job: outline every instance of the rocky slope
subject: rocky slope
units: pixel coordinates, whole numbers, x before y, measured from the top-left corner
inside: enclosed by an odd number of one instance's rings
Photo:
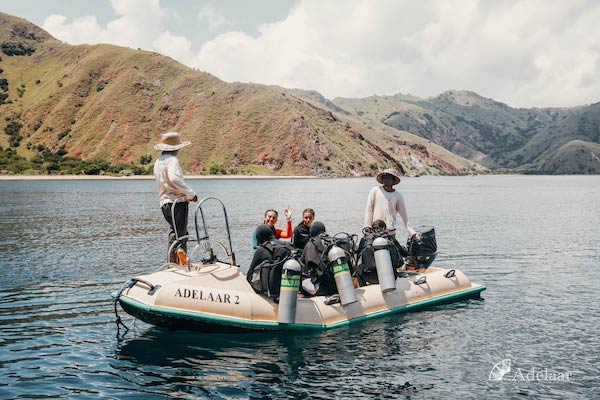
[[[555,161],[562,158],[554,156],[564,145],[574,140],[581,140],[598,144],[600,132],[600,103],[575,108],[516,109],[499,102],[465,91],[449,91],[433,98],[423,99],[408,95],[376,96],[359,99],[335,98],[334,104],[364,119],[381,122],[398,129],[405,130],[428,139],[460,155],[492,168],[500,168],[526,172],[551,173],[589,173],[600,168],[594,158],[579,159],[578,153],[572,154],[577,158],[574,163],[582,167],[578,170]]]
[[[554,173],[558,170],[565,174],[600,174],[600,144],[587,142],[578,140],[574,140],[565,144],[551,154],[543,163],[540,168],[540,171],[546,173]]]
[[[317,101],[306,100],[285,89],[257,84],[227,83],[209,74],[192,69],[160,54],[109,45],[67,45],[51,37],[47,32],[24,20],[0,13],[0,125],[0,147],[13,147],[20,156],[35,157],[39,150],[86,160],[101,158],[115,163],[132,162],[150,163],[158,154],[152,148],[160,133],[169,130],[178,130],[195,144],[181,153],[180,157],[187,173],[287,174],[328,176],[360,176],[373,174],[375,170],[390,166],[404,169],[413,174],[461,174],[482,171],[482,167],[413,135],[400,139],[396,131],[381,124],[369,127],[338,109],[331,110]]]

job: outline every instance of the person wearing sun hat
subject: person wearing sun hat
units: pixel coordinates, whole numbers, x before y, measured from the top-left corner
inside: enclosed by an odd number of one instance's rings
[[[170,226],[169,239],[169,248],[176,239],[175,228],[177,231],[177,237],[188,235],[187,228],[189,208],[189,201],[193,202],[197,201],[197,196],[193,190],[185,183],[182,170],[177,155],[179,150],[191,144],[188,140],[182,142],[180,133],[176,132],[166,132],[161,135],[160,142],[154,146],[155,150],[163,151],[154,164],[154,173],[159,193],[160,206],[164,217]],[[182,243],[169,254],[169,261],[175,263],[178,261],[177,252],[178,248],[187,251],[186,242],[182,240]],[[173,221],[171,208],[175,201],[174,216],[174,221]]]
[[[364,227],[371,227],[374,221],[381,220],[385,223],[390,233],[395,234],[396,228],[396,215],[399,214],[408,233],[409,237],[416,233],[409,222],[404,200],[400,192],[393,187],[401,182],[401,175],[396,169],[388,168],[377,174],[376,179],[381,185],[372,188],[369,193],[365,212],[364,223]]]

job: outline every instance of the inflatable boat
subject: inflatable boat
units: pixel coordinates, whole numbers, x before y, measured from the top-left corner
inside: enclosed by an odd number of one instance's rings
[[[352,302],[340,301],[339,296],[303,296],[293,284],[293,276],[282,278],[282,294],[286,285],[292,288],[293,295],[282,298],[277,302],[270,298],[256,293],[237,264],[232,249],[225,205],[217,198],[206,198],[199,203],[194,217],[197,235],[178,238],[171,248],[184,239],[197,243],[189,255],[189,259],[186,265],[167,263],[154,272],[138,276],[129,280],[120,291],[112,294],[114,301],[127,313],[149,324],[172,329],[190,329],[211,332],[221,332],[263,330],[329,329],[364,320],[470,298],[478,298],[485,287],[471,282],[466,275],[457,269],[444,269],[431,266],[423,272],[404,273],[395,280],[395,287],[384,290],[376,283],[354,289]],[[223,206],[229,247],[209,239],[202,206],[208,200],[216,200]],[[223,261],[217,259],[214,249],[215,245],[223,249],[229,260]],[[191,262],[192,257],[200,250],[209,256],[200,262]],[[198,225],[198,213],[202,218],[202,225]],[[202,226],[204,237],[199,234]]]

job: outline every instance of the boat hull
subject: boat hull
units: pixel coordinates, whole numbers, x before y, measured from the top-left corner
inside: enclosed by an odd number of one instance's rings
[[[344,306],[340,304],[326,304],[326,296],[304,297],[299,294],[295,324],[281,324],[277,322],[278,305],[271,300],[255,293],[238,268],[222,263],[197,266],[191,271],[176,267],[139,277],[135,284],[118,295],[113,294],[125,312],[149,324],[170,329],[184,329],[208,332],[231,332],[273,330],[320,330],[340,327],[353,323],[396,313],[409,312],[437,305],[479,297],[485,286],[471,283],[465,275],[457,269],[448,275],[449,270],[431,267],[423,274],[397,279],[395,291],[382,293],[378,285],[370,285],[356,289],[358,302]]]
[[[376,313],[366,315],[362,318],[355,318],[341,323],[326,325],[300,324],[287,324],[269,323],[259,324],[252,322],[241,322],[221,317],[209,316],[196,313],[184,312],[177,310],[167,310],[159,308],[146,307],[142,304],[127,298],[120,299],[119,303],[126,313],[148,324],[173,330],[191,330],[212,333],[232,333],[253,331],[294,330],[323,330],[336,328],[373,318],[377,318],[392,314],[419,311],[435,306],[473,299],[479,299],[485,287],[480,285],[463,291],[418,302]]]

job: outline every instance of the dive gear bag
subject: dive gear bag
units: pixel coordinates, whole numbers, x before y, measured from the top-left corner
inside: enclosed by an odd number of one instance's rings
[[[409,238],[407,242],[408,252],[408,263],[414,265],[418,268],[428,268],[433,262],[437,254],[437,244],[435,236],[435,231],[433,227],[420,226],[415,228],[417,233]]]

